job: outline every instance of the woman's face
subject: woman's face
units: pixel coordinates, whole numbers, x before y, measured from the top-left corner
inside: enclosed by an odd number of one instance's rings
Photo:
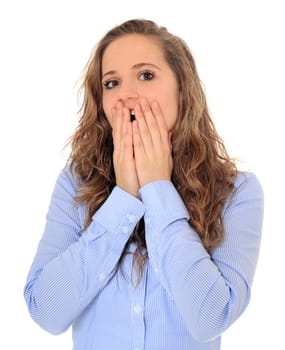
[[[103,109],[108,120],[112,126],[111,110],[119,100],[131,111],[135,105],[139,103],[141,97],[146,98],[150,103],[156,100],[159,104],[169,130],[172,129],[177,118],[178,108],[178,86],[174,72],[170,68],[163,55],[163,51],[153,38],[138,34],[130,34],[117,39],[108,46],[105,51],[102,60]]]

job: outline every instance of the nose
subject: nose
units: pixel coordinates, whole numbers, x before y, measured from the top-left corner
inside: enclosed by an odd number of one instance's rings
[[[139,98],[139,93],[135,86],[133,84],[126,82],[125,82],[121,84],[119,93],[118,100],[121,100],[124,104],[125,106],[129,107],[133,107],[136,102]]]

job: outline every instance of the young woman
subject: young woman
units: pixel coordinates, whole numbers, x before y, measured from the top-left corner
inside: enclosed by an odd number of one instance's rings
[[[248,304],[259,251],[263,212],[263,191],[255,174],[238,172],[235,163],[230,159],[209,115],[205,98],[192,55],[184,41],[148,20],[130,20],[110,30],[99,43],[87,66],[83,83],[84,98],[78,127],[71,139],[71,153],[69,162],[59,175],[51,200],[44,234],[41,240],[25,285],[25,298],[32,318],[43,328],[54,335],[73,327],[74,350],[132,349],[141,350],[191,349],[196,350],[220,349],[220,336],[243,312]]]

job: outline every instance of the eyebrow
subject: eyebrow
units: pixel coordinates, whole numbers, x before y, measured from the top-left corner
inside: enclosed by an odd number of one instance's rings
[[[138,63],[132,66],[132,68],[133,70],[142,68],[142,67],[146,66],[150,66],[155,68],[161,70],[158,66],[152,63],[151,63],[141,62],[143,63]],[[108,75],[112,75],[118,73],[114,70],[110,70],[103,74],[102,78]]]

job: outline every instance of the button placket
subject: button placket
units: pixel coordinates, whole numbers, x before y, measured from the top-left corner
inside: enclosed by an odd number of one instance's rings
[[[121,230],[124,234],[128,234],[129,232],[129,227],[127,225],[123,225],[122,227],[121,225]]]
[[[133,311],[137,314],[139,314],[142,310],[142,308],[140,304],[136,304],[133,308]]]
[[[157,275],[159,272],[159,264],[158,249],[159,245],[158,242],[159,238],[159,234],[156,227],[152,224],[152,221],[149,215],[149,214],[145,216],[146,230],[146,237],[148,249],[148,253],[149,259],[153,268],[154,271]]]
[[[148,216],[145,216],[145,220],[144,218],[145,222],[146,225],[150,224],[151,220],[152,219]]]
[[[146,264],[144,270],[139,286],[135,289],[132,285],[131,294],[131,310],[132,328],[133,326],[132,333],[132,339],[133,349],[143,349],[144,347],[145,328],[144,315],[144,309],[146,282],[147,268]]]

